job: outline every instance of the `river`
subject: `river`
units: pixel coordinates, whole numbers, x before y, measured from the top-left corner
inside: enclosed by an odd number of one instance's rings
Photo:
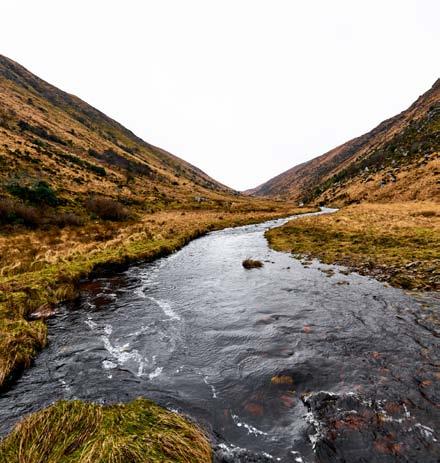
[[[150,263],[134,266],[111,277],[97,278],[82,284],[80,298],[74,302],[62,305],[57,316],[49,321],[49,345],[10,390],[0,395],[0,432],[3,436],[23,414],[36,410],[58,399],[81,399],[107,403],[145,396],[162,405],[190,416],[208,430],[215,444],[217,462],[410,462],[431,463],[440,461],[440,364],[439,331],[430,320],[431,314],[440,307],[440,300],[434,295],[413,296],[366,277],[314,261],[306,265],[289,255],[268,249],[264,231],[285,221],[276,221],[213,232],[192,242],[178,252]],[[246,257],[264,261],[262,269],[245,270],[241,264]]]

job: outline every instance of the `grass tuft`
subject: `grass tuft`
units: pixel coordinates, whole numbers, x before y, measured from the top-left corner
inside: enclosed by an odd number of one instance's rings
[[[193,463],[206,463],[212,460],[210,443],[201,429],[178,414],[166,410],[145,399],[138,399],[127,404],[120,404],[105,406],[77,401],[60,401],[49,407],[24,418],[0,444],[0,463],[151,463],[160,462]]]

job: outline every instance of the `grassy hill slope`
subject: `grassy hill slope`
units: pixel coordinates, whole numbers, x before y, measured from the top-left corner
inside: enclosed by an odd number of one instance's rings
[[[398,115],[383,122],[371,131],[340,146],[308,162],[298,165],[252,190],[247,193],[259,196],[281,197],[298,201],[342,205],[367,201],[372,202],[379,201],[383,202],[409,200],[440,200],[440,80],[437,80],[431,89],[417,99],[415,103]]]
[[[8,182],[27,184],[40,180],[50,183],[68,205],[90,194],[100,194],[118,198],[129,205],[148,207],[148,203],[168,205],[194,202],[194,196],[208,195],[213,199],[220,199],[224,193],[233,193],[230,189],[213,180],[199,169],[171,154],[145,142],[118,123],[76,97],[68,94],[43,81],[16,63],[0,55],[0,163],[2,167],[0,177],[3,195]]]

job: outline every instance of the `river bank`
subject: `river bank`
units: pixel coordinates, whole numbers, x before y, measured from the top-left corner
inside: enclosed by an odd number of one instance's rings
[[[342,209],[335,214],[301,219],[290,222],[283,226],[267,231],[266,236],[271,246],[277,250],[290,252],[304,258],[306,265],[309,258],[317,258],[322,262],[343,265],[349,269],[401,288],[428,291],[438,291],[440,287],[440,204],[431,202],[405,202],[407,203],[367,204],[353,205]]]
[[[306,267],[292,256],[269,249],[263,232],[284,222],[281,220],[216,231],[191,242],[176,253],[147,263],[131,266],[126,270],[80,283],[78,299],[60,306],[58,315],[49,320],[49,343],[33,364],[9,390],[0,396],[0,435],[5,436],[24,415],[40,410],[54,401],[80,399],[81,403],[126,404],[140,396],[148,398],[161,406],[190,417],[204,429],[213,444],[214,461],[232,463],[243,461],[319,462],[404,461],[437,462],[439,455],[437,370],[432,366],[438,364],[438,340],[435,329],[428,329],[428,315],[438,309],[438,300],[420,296],[420,300],[404,292],[355,273],[347,275],[343,268],[313,262]],[[262,268],[247,270],[241,264],[246,257],[263,262]],[[117,440],[122,446],[130,441]]]
[[[278,210],[212,211],[165,211],[147,215],[133,223],[92,223],[82,227],[22,232],[0,236],[0,248],[3,266],[0,273],[0,389],[4,389],[17,373],[29,366],[39,351],[47,344],[47,334],[45,319],[53,315],[55,303],[76,298],[78,282],[97,270],[116,269],[137,261],[151,260],[179,249],[191,240],[212,230],[258,222],[277,217],[309,211],[305,209],[297,211],[282,207]]]

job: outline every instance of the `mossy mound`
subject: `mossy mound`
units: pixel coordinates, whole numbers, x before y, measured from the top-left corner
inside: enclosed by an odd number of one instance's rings
[[[195,425],[179,415],[164,409],[145,399],[138,399],[129,403],[106,406],[78,401],[60,401],[23,419],[0,444],[0,463],[153,463],[157,462],[206,463],[212,460],[210,444],[203,432]]]

